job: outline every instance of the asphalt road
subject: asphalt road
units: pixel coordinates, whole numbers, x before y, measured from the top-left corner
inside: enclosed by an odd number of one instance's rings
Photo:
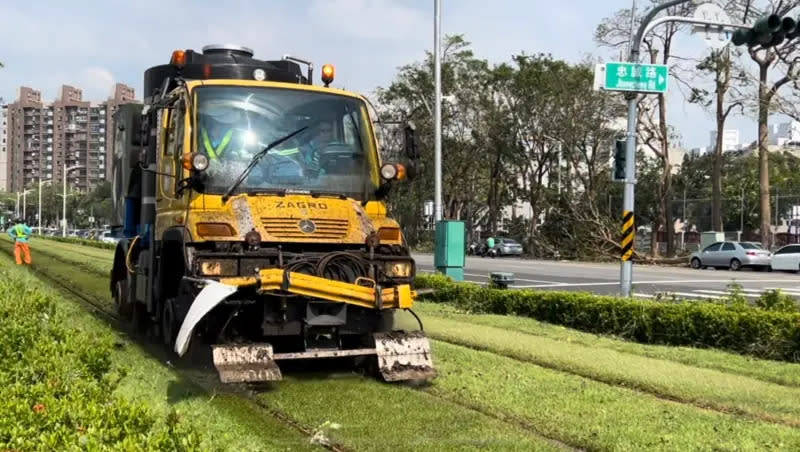
[[[741,284],[744,296],[756,298],[764,292],[773,289],[778,289],[787,294],[800,298],[800,275],[794,273],[717,270],[696,270],[680,267],[634,265],[633,287],[635,296],[643,298],[652,298],[660,294],[673,294],[681,298],[713,299],[727,295],[730,283]],[[465,268],[465,280],[481,283],[487,283],[489,271],[513,272],[515,280],[514,288],[579,291],[591,292],[599,294],[619,294],[620,264],[564,262],[502,258],[467,257]],[[433,255],[414,255],[417,265],[418,272],[434,272]]]

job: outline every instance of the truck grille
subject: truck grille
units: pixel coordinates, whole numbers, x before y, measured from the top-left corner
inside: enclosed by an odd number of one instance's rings
[[[348,231],[349,221],[345,219],[332,219],[314,218],[308,219],[313,222],[316,227],[315,231],[311,233],[305,233],[300,228],[300,223],[303,219],[295,218],[261,218],[262,224],[268,234],[276,238],[289,239],[305,239],[309,238],[318,239],[339,239],[345,237]]]

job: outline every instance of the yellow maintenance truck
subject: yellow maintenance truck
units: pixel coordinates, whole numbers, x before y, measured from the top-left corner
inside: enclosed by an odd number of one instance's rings
[[[435,375],[428,338],[420,331],[393,331],[392,316],[397,309],[409,310],[413,307],[415,266],[397,222],[388,217],[384,198],[390,185],[410,175],[419,157],[411,125],[404,127],[404,162],[382,163],[368,104],[362,96],[329,87],[335,75],[331,64],[322,67],[323,86],[313,85],[313,63],[287,56],[275,61],[258,60],[249,48],[229,45],[209,45],[201,51],[175,50],[167,64],[151,67],[144,73],[145,103],[124,105],[116,112],[113,169],[114,209],[123,238],[117,246],[109,284],[118,312],[141,332],[155,335],[179,355],[184,355],[190,347],[209,343],[213,361],[224,383],[281,380],[281,360],[353,357],[353,362],[373,360],[385,380],[429,379]]]

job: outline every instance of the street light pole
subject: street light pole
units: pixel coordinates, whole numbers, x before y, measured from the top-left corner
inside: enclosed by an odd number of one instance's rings
[[[434,0],[434,67],[435,89],[435,124],[434,128],[435,136],[435,194],[434,218],[437,223],[442,220],[442,153],[441,142],[442,136],[441,105],[442,101],[441,94],[441,0]]]
[[[546,134],[541,134],[544,138],[558,143],[557,156],[557,192],[560,199],[562,189],[561,177],[562,161],[562,150],[563,142],[559,139]]]
[[[52,182],[52,179],[48,179],[43,181],[40,174],[39,178],[39,182],[38,205],[38,225],[39,233],[42,234],[42,187],[43,183],[48,182]]]
[[[743,231],[744,215],[744,197],[745,191],[743,186],[742,189],[740,201],[740,235]]]
[[[63,167],[63,184],[62,207],[62,237],[66,237],[66,227],[67,225],[66,214],[67,184],[67,173],[72,170],[83,168],[85,166],[78,165],[67,168],[65,160]]]
[[[39,177],[39,181],[38,204],[38,213],[37,217],[38,223],[38,230],[39,234],[42,234],[42,179],[40,173]]]
[[[26,197],[28,192],[32,191],[32,189],[26,189],[28,190],[23,190],[22,194],[23,200],[23,204],[22,217],[23,221],[27,221],[26,214]]]

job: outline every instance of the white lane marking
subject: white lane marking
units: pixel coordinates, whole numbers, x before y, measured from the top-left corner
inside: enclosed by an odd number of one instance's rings
[[[694,298],[717,299],[721,298],[718,296],[706,295],[694,293],[680,292],[669,292],[662,295],[666,296],[670,296],[672,295],[690,298]]]
[[[786,288],[772,287],[768,287],[767,290],[779,290],[783,292],[786,292],[796,294],[800,294],[800,288]]]
[[[548,284],[557,284],[560,282],[556,281],[536,280],[529,279],[513,278],[517,281],[528,282]],[[486,274],[464,273],[465,277],[466,276],[486,278],[488,281],[489,275],[488,271]]]
[[[715,290],[696,290],[693,292],[699,293],[712,294],[724,296],[728,296],[732,295],[732,292],[721,291]],[[746,297],[757,298],[760,296],[760,292],[759,294],[747,293],[742,293],[742,295]]]
[[[735,279],[720,279],[706,280],[693,279],[689,280],[641,281],[634,280],[633,284],[636,285],[648,284],[653,285],[702,283],[730,283],[734,282],[743,283],[750,283],[781,282],[785,280],[757,280]],[[619,285],[619,281],[611,281],[609,282],[579,283],[559,283],[543,285],[530,286],[539,288],[552,287],[570,287],[593,286]]]
[[[656,296],[656,295],[640,293],[634,293],[634,297],[645,298],[655,298]]]

